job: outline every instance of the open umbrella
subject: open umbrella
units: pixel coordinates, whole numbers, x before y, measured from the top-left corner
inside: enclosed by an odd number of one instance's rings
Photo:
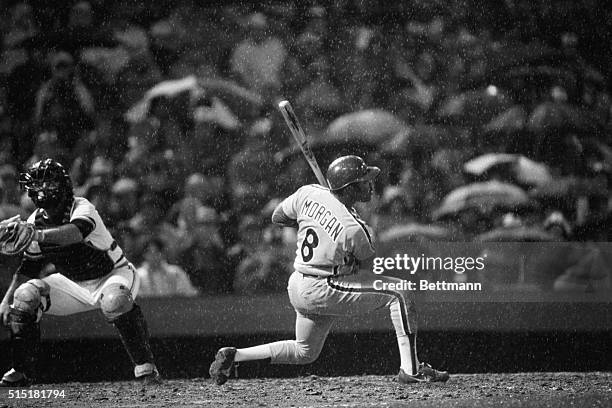
[[[525,67],[532,68],[540,66],[553,66],[568,59],[561,50],[536,41],[526,44],[522,43],[510,44],[506,44],[502,46],[488,47],[485,51],[483,57],[486,62],[486,72],[480,73],[476,76],[472,75],[468,76],[462,85],[462,89],[466,89],[493,83],[501,85],[506,85],[507,79],[507,73],[515,69]]]
[[[439,120],[445,123],[449,123],[467,126],[479,126],[486,123],[497,115],[513,106],[512,100],[499,89],[492,85],[485,88],[452,95],[443,100],[436,113]]]
[[[377,109],[370,109],[349,113],[341,116],[332,121],[328,126],[325,132],[324,138],[329,141],[351,141],[356,139],[369,143],[380,143],[395,135],[399,132],[407,128],[407,124],[397,117],[388,111]]]
[[[434,125],[418,125],[414,126],[409,126],[394,135],[380,145],[379,151],[390,156],[404,156],[409,155],[416,150],[420,151],[434,151],[443,147],[462,147],[469,142],[469,134],[460,132],[452,126]]]
[[[530,202],[529,197],[525,191],[516,185],[494,180],[492,181],[472,183],[458,188],[447,194],[442,203],[432,214],[435,219],[440,219],[444,217],[454,215],[468,209],[475,209],[484,214],[488,214],[497,209],[516,209],[528,205]]]
[[[513,164],[517,159],[517,155],[504,153],[488,153],[469,160],[464,165],[464,171],[469,174],[480,176],[486,173],[493,168],[503,165]]]
[[[409,224],[398,225],[386,230],[379,235],[379,242],[383,243],[387,243],[391,241],[396,241],[400,240],[409,242],[421,240],[440,241],[450,240],[453,237],[451,231],[443,227],[430,224],[408,223]]]
[[[160,82],[146,92],[142,99],[132,106],[125,115],[126,120],[131,123],[137,123],[142,121],[147,117],[152,100],[158,97],[166,97],[171,98],[183,93],[188,92],[194,95],[202,91],[198,84],[195,76],[189,76],[184,78],[176,80],[169,80]]]
[[[511,134],[522,130],[525,128],[528,117],[524,108],[519,105],[515,105],[492,118],[490,121],[483,126],[483,131],[490,133],[498,133]]]
[[[544,102],[536,107],[531,114],[527,123],[527,128],[531,131],[536,133],[540,132],[555,131],[573,131],[586,134],[591,134],[599,132],[602,126],[589,110],[563,102]]]
[[[172,98],[185,93],[189,93],[191,99],[196,100],[205,96],[210,99],[211,103],[209,110],[215,110],[215,114],[220,115],[222,110],[225,115],[235,115],[242,117],[252,111],[261,108],[263,101],[261,96],[230,81],[214,78],[198,78],[192,74],[180,79],[162,81],[149,89],[141,99],[129,109],[125,116],[130,123],[137,123],[145,119],[148,113],[152,100],[159,97]]]
[[[604,197],[609,193],[604,181],[581,178],[573,176],[566,177],[556,178],[545,184],[530,190],[528,194],[531,198],[541,201],[565,201],[569,199],[574,199],[580,196]]]
[[[502,153],[490,153],[482,155],[470,160],[464,164],[464,172],[477,176],[483,176],[495,170],[500,170],[506,172],[516,183],[532,186],[542,186],[551,182],[553,178],[547,166],[541,163],[536,162],[522,155]]]
[[[473,241],[478,242],[550,242],[559,241],[563,240],[559,237],[546,231],[540,227],[534,226],[520,226],[516,227],[502,227],[494,229],[478,235],[473,238]]]

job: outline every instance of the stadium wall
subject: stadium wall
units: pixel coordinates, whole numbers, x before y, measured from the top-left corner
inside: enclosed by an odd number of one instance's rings
[[[544,371],[612,371],[612,359],[609,352],[609,340],[612,334],[612,302],[608,295],[543,293],[510,291],[491,294],[437,293],[433,295],[417,293],[420,329],[418,337],[420,359],[456,373]],[[294,313],[284,293],[266,296],[242,297],[237,296],[159,299],[143,299],[139,301],[149,322],[153,347],[161,370],[166,378],[183,378],[206,377],[208,366],[218,347],[226,345],[244,346],[293,337]],[[68,317],[46,316],[42,322],[42,353],[39,364],[39,382],[122,380],[131,378],[131,366],[113,327],[107,324],[99,313],[94,311]],[[268,376],[378,374],[393,374],[398,368],[398,352],[387,311],[381,310],[367,315],[339,320],[333,329],[318,361],[311,365],[299,367],[270,365],[266,363],[243,364],[238,371],[239,377]],[[4,368],[10,365],[9,352],[0,353],[0,363]],[[8,332],[0,337],[0,349],[8,351]]]

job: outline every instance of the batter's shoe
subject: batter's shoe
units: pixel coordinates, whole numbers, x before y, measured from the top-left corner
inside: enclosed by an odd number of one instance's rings
[[[0,381],[0,387],[14,388],[27,387],[32,386],[32,381],[24,374],[13,369],[6,372]]]
[[[446,382],[450,377],[449,373],[445,371],[438,371],[431,367],[431,365],[425,363],[421,363],[415,375],[407,375],[402,368],[398,375],[398,382],[405,384],[409,384],[427,382]]]
[[[162,383],[162,379],[155,365],[151,363],[146,363],[139,365],[135,366],[134,370],[134,374],[137,381],[141,382],[146,385],[157,385]]]
[[[211,365],[209,371],[211,378],[215,381],[217,385],[221,385],[225,383],[228,379],[230,375],[232,368],[234,365],[234,360],[236,353],[237,349],[233,347],[225,347],[218,350],[216,354],[215,359]]]

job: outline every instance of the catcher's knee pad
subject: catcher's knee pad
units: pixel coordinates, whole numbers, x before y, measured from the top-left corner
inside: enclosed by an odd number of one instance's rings
[[[13,298],[13,303],[11,306],[11,313],[20,313],[28,315],[36,316],[36,320],[40,319],[42,312],[47,310],[50,306],[50,297],[49,299],[50,288],[47,283],[39,279],[31,279],[17,288],[14,293]]]
[[[106,318],[110,321],[114,320],[118,317],[132,310],[134,303],[132,295],[129,289],[124,285],[116,283],[118,284],[111,284],[102,291],[100,302],[102,312]]]

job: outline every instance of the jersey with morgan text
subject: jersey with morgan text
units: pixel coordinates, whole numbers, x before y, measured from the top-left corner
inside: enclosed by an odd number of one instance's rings
[[[294,269],[299,272],[309,275],[328,276],[343,274],[346,269],[341,267],[357,260],[361,261],[372,257],[375,253],[370,229],[353,208],[346,207],[329,189],[319,185],[305,185],[283,201],[281,205],[285,215],[298,221],[297,248]]]

